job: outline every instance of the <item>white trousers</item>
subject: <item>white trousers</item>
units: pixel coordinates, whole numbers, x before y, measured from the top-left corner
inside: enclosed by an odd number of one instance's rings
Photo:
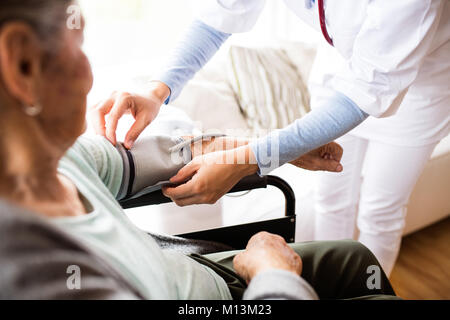
[[[398,254],[405,222],[407,203],[414,186],[423,170],[437,143],[422,147],[405,147],[389,145],[381,142],[367,140],[348,134],[338,139],[344,150],[342,162],[344,170],[338,174],[321,172],[317,174],[315,194],[315,240],[334,240],[355,238],[355,225],[356,219],[359,235],[357,239],[372,251],[378,259],[387,275],[391,272]]]

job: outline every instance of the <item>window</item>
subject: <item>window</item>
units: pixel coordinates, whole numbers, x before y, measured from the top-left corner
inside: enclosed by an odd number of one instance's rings
[[[194,16],[189,1],[183,0],[170,0],[166,1],[156,0],[79,0],[86,20],[85,41],[84,49],[92,64],[94,75],[94,86],[89,98],[89,104],[95,103],[111,94],[111,90],[131,90],[142,85],[139,79],[148,78],[164,60],[170,50],[174,45]]]
[[[85,43],[84,48],[92,64],[94,75],[94,86],[88,101],[90,105],[108,97],[112,90],[126,90],[131,91],[144,90],[146,82],[164,61],[169,51],[173,48],[185,29],[195,17],[193,5],[196,0],[79,0],[86,20]],[[299,41],[312,42],[316,37],[316,33],[303,24],[295,15],[286,8],[283,1],[267,1],[266,7],[254,29],[248,33],[234,36],[230,39],[230,43],[242,45],[270,45],[277,41]]]

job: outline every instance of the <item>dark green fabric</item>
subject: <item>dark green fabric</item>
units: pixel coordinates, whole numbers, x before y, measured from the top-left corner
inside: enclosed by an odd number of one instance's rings
[[[234,300],[242,300],[244,292],[247,287],[246,281],[236,274],[233,269],[221,264],[208,259],[203,256],[196,254],[191,254],[190,257],[202,264],[209,267],[213,270],[220,276],[223,278],[227,285]]]
[[[396,299],[395,293],[388,279],[376,258],[367,248],[358,242],[349,240],[336,241],[310,242],[291,244],[289,245],[301,256],[303,263],[302,277],[314,288],[320,299]],[[190,255],[197,261],[211,268],[224,278],[234,299],[241,300],[246,287],[246,282],[233,271],[233,257],[241,251],[228,251],[201,256],[197,255]],[[376,265],[381,269],[380,289],[368,289],[367,280],[371,274],[367,274],[367,268],[372,265]]]

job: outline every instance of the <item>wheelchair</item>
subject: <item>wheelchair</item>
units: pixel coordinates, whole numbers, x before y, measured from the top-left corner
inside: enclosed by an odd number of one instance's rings
[[[244,249],[251,237],[257,233],[264,231],[279,235],[283,237],[287,243],[293,243],[295,240],[296,218],[295,208],[296,204],[296,200],[294,192],[288,183],[282,179],[276,176],[265,176],[253,175],[243,179],[230,190],[230,194],[258,189],[265,189],[269,186],[275,187],[283,193],[285,200],[285,211],[283,217],[274,219],[212,229],[189,233],[181,234],[175,236],[187,239],[194,240],[209,241],[222,244],[236,250]],[[126,209],[162,204],[172,202],[170,198],[165,197],[161,190],[133,199],[125,199],[120,202],[121,206]]]

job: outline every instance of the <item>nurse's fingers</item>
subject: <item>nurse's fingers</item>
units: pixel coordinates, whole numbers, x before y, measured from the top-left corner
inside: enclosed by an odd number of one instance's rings
[[[206,202],[203,202],[201,197],[199,196],[192,196],[194,197],[190,197],[181,199],[174,200],[175,204],[180,207],[190,206],[191,205],[203,204]]]
[[[90,108],[89,114],[90,116],[89,118],[96,134],[106,137],[106,124],[105,117],[110,111],[114,104],[114,100],[110,98],[97,104]]]
[[[106,124],[106,138],[110,141],[115,145],[117,143],[116,136],[116,132],[119,120],[126,112],[126,111],[131,108],[134,102],[133,98],[130,94],[126,93],[120,93],[115,100],[114,104],[111,109],[107,117]]]
[[[193,182],[191,181],[176,187],[163,187],[162,191],[165,196],[168,197],[174,201],[179,200],[185,199],[197,195],[195,191],[195,186]]]
[[[317,161],[316,166],[317,170],[323,171],[334,172],[341,172],[343,171],[343,167],[341,163],[339,161],[326,159],[322,159]]]
[[[127,149],[131,149],[134,143],[140,135],[146,128],[151,122],[151,118],[150,117],[147,113],[143,112],[139,113],[137,113],[135,117],[136,119],[134,123],[130,129],[127,133],[125,139],[125,146]]]
[[[175,176],[170,179],[170,182],[174,184],[180,184],[185,182],[191,179],[197,172],[200,168],[201,164],[196,161],[196,159],[194,159],[194,160],[187,164],[186,166],[179,170],[179,171]]]

